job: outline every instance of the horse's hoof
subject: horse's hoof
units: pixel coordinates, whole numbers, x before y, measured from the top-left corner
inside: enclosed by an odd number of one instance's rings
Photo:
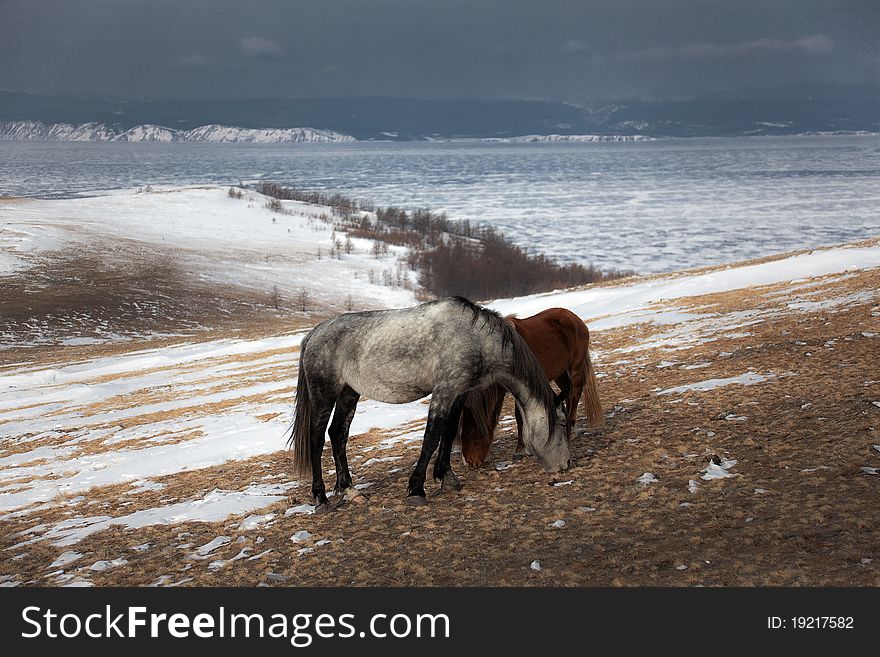
[[[427,505],[427,500],[425,496],[419,495],[411,495],[406,498],[405,503],[411,506],[423,506]]]
[[[315,515],[320,515],[328,513],[332,511],[333,509],[329,503],[330,502],[326,502],[316,505],[314,512]]]
[[[515,452],[512,456],[512,461],[515,462],[521,461],[526,455],[524,452]]]
[[[362,504],[367,501],[367,497],[361,492],[353,487],[350,487],[345,489],[338,489],[336,494],[340,496],[340,504],[349,502],[353,502],[357,504]]]
[[[450,492],[459,491],[463,488],[460,479],[453,472],[449,471],[444,476],[441,483],[441,492]]]

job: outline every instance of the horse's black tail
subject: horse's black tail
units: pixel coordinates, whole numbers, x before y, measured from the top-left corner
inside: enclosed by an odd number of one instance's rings
[[[311,426],[308,382],[302,356],[305,344],[302,345],[297,386],[294,422],[288,444],[292,450],[293,470],[294,474],[302,475],[308,474],[311,470],[310,426]]]

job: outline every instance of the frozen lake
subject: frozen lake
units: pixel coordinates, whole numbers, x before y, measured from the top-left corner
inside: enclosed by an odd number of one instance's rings
[[[303,188],[342,192],[386,206],[429,207],[455,218],[493,224],[530,251],[547,253],[559,259],[648,273],[735,261],[788,250],[855,240],[880,234],[880,137],[788,137],[724,139],[674,139],[632,143],[593,143],[365,142],[353,144],[283,145],[19,142],[0,142],[0,195],[62,197],[150,185],[206,183],[227,184],[268,180]]]

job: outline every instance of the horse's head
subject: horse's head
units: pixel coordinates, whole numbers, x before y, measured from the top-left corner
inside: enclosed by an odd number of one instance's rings
[[[488,437],[482,437],[472,442],[462,445],[462,452],[461,450],[462,459],[469,468],[476,469],[482,467],[487,461],[491,448],[491,444]]]
[[[533,444],[531,450],[538,458],[546,472],[554,473],[567,469],[570,465],[571,457],[568,444],[569,424],[564,401],[560,401],[555,407],[555,416],[549,424],[549,431],[546,442],[540,448]]]
[[[475,421],[471,408],[465,408],[461,420],[459,436],[461,443],[461,457],[470,468],[479,468],[484,464],[490,452],[494,429],[492,425],[492,431],[481,431]]]

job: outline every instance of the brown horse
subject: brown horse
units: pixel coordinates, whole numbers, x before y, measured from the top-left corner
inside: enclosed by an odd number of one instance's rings
[[[568,423],[567,432],[569,437],[577,416],[578,403],[583,395],[588,426],[598,426],[604,421],[596,384],[596,378],[589,354],[589,332],[583,321],[575,314],[565,308],[552,308],[522,320],[512,315],[506,318],[536,356],[549,380],[555,382],[560,390],[555,401],[565,400]],[[487,458],[498,422],[505,393],[501,386],[495,385],[468,393],[461,417],[459,431],[463,460],[472,467],[479,467]],[[518,442],[515,455],[522,454],[521,417],[517,406]]]

